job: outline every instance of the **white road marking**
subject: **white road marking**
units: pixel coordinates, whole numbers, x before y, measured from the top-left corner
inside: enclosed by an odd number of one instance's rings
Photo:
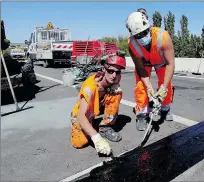
[[[80,177],[81,177],[89,173],[90,173],[91,170],[97,168],[95,167],[99,167],[103,165],[103,162],[99,163],[93,166],[82,171],[75,174],[64,179],[58,182],[68,182],[73,181],[79,178]]]
[[[58,182],[65,182],[65,181],[67,182],[75,180],[78,178],[83,176],[84,175],[88,175],[86,174],[90,173],[91,170],[97,167],[99,167],[103,165],[103,162],[99,163],[93,166],[82,171],[75,174],[64,179]],[[122,155],[135,149],[135,147],[118,155],[116,156],[118,157],[122,156]],[[112,158],[107,158],[105,161],[105,162],[113,160]]]
[[[173,117],[174,121],[185,125],[190,126],[194,125],[198,123],[199,122],[195,121],[185,118],[175,115],[173,115]],[[36,75],[45,79],[47,79],[58,83],[63,84],[63,81],[53,78],[46,76],[36,73]],[[127,100],[122,99],[121,102],[121,104],[127,105],[125,106],[135,107],[135,103]],[[75,86],[77,85],[74,85],[70,87],[74,88],[77,87]]]
[[[200,80],[204,80],[204,78],[200,77],[184,76],[177,75],[173,75],[173,77],[185,78],[196,79]],[[154,72],[151,73],[156,75],[156,73]],[[129,71],[135,71],[133,70],[126,70]],[[181,74],[182,74],[182,73],[181,72]]]
[[[136,105],[135,103],[127,100],[121,99],[121,103],[128,106],[133,107],[137,106]]]
[[[100,163],[99,163],[95,165],[80,172],[70,176],[60,181],[60,182],[71,181],[76,180],[78,178],[83,176],[84,175],[88,174],[91,170],[95,168],[103,165],[103,162],[102,162]],[[198,123],[197,121],[190,120],[186,118],[181,117],[176,115],[173,115],[173,119],[174,121],[188,126],[192,126]],[[45,79],[47,79],[58,83],[63,84],[63,81],[46,76],[39,74],[36,73],[36,75]],[[123,104],[127,106],[134,107],[135,107],[135,103],[127,100],[122,99],[121,102],[121,104]],[[132,149],[127,151],[126,151],[116,156],[118,157],[124,154],[125,153],[130,151],[134,149]],[[109,158],[105,161],[111,161],[112,159],[113,158]],[[72,87],[76,87],[76,85],[72,85],[74,86],[70,86]]]
[[[185,76],[173,75],[173,77],[185,78],[196,79],[200,80],[204,80],[204,78],[197,77]],[[155,74],[157,73],[153,72],[151,73]]]
[[[63,81],[53,78],[46,76],[36,73],[36,76],[42,77],[42,78],[50,80],[58,83],[63,84]]]
[[[188,126],[192,126],[198,123],[199,122],[195,121],[185,118],[175,115],[173,115],[173,120],[178,123],[183,124]],[[133,102],[126,100],[122,99],[121,102],[123,104],[131,107],[135,107],[136,104]]]
[[[173,75],[173,77],[187,78],[193,79],[204,80],[204,78],[194,77],[189,76],[185,76]],[[155,74],[156,74],[156,73],[155,72]]]

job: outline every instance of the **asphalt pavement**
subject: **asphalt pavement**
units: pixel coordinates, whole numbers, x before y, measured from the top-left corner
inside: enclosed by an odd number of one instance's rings
[[[6,115],[1,118],[1,181],[59,181],[65,179],[75,179],[71,176],[98,164],[106,159],[97,155],[94,148],[90,146],[83,149],[74,149],[70,143],[70,126],[69,115],[76,101],[77,93],[76,89],[72,87],[65,87],[61,84],[62,80],[62,71],[66,68],[44,68],[40,66],[35,66],[35,71],[38,77],[41,82],[36,85],[34,96],[32,100],[20,102],[18,106],[29,107],[31,108],[19,112]],[[203,75],[199,76],[188,73],[176,73],[173,81],[175,88],[174,100],[171,111],[174,115],[174,122],[164,122],[160,127],[159,132],[153,131],[146,145],[147,146],[156,142],[168,136],[176,133],[204,121],[204,79]],[[112,148],[115,156],[128,151],[139,146],[144,133],[136,131],[135,121],[135,117],[132,111],[132,104],[134,104],[134,98],[133,91],[135,84],[134,75],[131,68],[122,74],[121,86],[123,90],[123,102],[121,103],[118,124],[118,129],[121,133],[123,138],[121,142],[117,143],[110,142]],[[203,172],[204,168],[203,161],[200,161],[197,165],[189,167],[188,171],[178,175],[176,179],[187,179],[193,181],[200,181],[204,180],[204,176]],[[15,104],[5,105],[1,107],[1,114],[5,114],[15,110]],[[151,79],[156,89],[157,81],[155,73],[153,73]]]

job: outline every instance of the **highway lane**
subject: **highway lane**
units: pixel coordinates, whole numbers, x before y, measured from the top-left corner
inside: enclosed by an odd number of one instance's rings
[[[1,168],[2,173],[1,176],[3,181],[11,181],[15,180],[22,181],[59,181],[96,165],[104,160],[96,154],[95,149],[90,146],[86,148],[78,150],[74,149],[70,144],[70,126],[69,115],[76,100],[77,93],[75,88],[65,87],[60,84],[62,79],[62,72],[64,68],[43,68],[35,65],[35,72],[58,80],[54,81],[40,77],[41,82],[36,85],[36,93],[34,98],[27,102],[23,102],[19,103],[20,107],[26,103],[26,106],[33,106],[33,108],[13,114],[2,117],[1,126],[1,159],[2,163]],[[131,104],[121,104],[119,120],[120,131],[123,138],[121,142],[117,143],[110,142],[116,156],[122,153],[138,147],[143,136],[144,132],[137,132],[135,125],[135,118],[132,112]],[[149,145],[180,131],[190,126],[174,122],[165,122],[160,127],[159,132],[153,131],[146,145]],[[184,102],[190,104],[184,100],[192,100],[194,104],[192,109],[196,114],[196,110],[203,109],[195,106],[196,102],[193,98],[194,92],[191,87],[197,88],[196,93],[202,97],[202,92],[198,88],[200,83],[202,84],[204,80],[200,80],[178,77],[174,82],[175,85],[189,88],[190,92],[189,98],[180,97],[180,101],[174,103],[177,107],[181,107],[179,102]],[[134,78],[132,73],[124,73],[121,84],[124,92],[124,99],[130,101],[134,101],[132,83],[134,83]],[[183,117],[200,121],[203,116],[201,111],[200,118],[191,114],[189,110],[184,107]],[[15,109],[14,105],[6,105],[1,108],[1,112],[5,113]],[[194,178],[187,178],[199,180],[202,177],[203,165],[199,166],[199,171]],[[181,116],[182,112],[177,110],[173,111],[174,104],[171,111]],[[188,96],[188,88],[181,91]],[[156,78],[153,74],[154,87],[156,83]],[[188,80],[190,80],[191,86],[187,85]],[[200,99],[202,108],[203,101]],[[186,117],[188,113],[190,117]],[[177,94],[179,95],[179,88]]]
[[[176,73],[174,78],[173,76],[173,82],[175,89],[174,100],[171,111],[174,114],[197,121],[204,121],[204,114],[203,110],[204,106],[204,79],[203,75],[199,76],[195,76],[191,74],[185,73]],[[134,93],[135,80],[134,75],[132,71],[127,72],[123,73],[122,76],[121,85],[123,92],[123,99],[134,102],[134,96],[133,91]],[[62,71],[66,68],[44,68],[40,66],[35,66],[35,69],[36,73],[57,79],[62,80]],[[156,90],[157,87],[157,78],[155,73],[153,73],[151,78],[153,85],[153,86]],[[74,90],[73,88],[73,92],[74,94]],[[38,78],[41,79],[43,78]]]

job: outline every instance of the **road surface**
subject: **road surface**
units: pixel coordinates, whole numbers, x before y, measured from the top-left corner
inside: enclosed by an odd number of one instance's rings
[[[41,81],[32,92],[32,100],[20,102],[19,106],[29,108],[20,112],[8,114],[16,109],[14,104],[1,106],[1,114],[6,115],[1,117],[1,181],[55,181],[76,179],[101,164],[106,158],[98,156],[94,148],[90,146],[83,149],[74,149],[70,143],[70,126],[69,115],[76,101],[77,93],[76,89],[72,87],[64,87],[62,84],[62,72],[65,68],[44,68],[40,66],[35,66],[35,71]],[[175,88],[174,101],[171,110],[174,117],[174,122],[166,122],[161,125],[158,132],[153,131],[148,141],[145,146],[153,144],[171,135],[176,134],[185,129],[195,126],[204,121],[204,75],[198,76],[187,73],[176,73],[173,81]],[[117,143],[110,142],[112,148],[115,156],[125,153],[133,149],[137,150],[144,133],[136,131],[135,121],[135,117],[132,111],[132,107],[134,104],[134,97],[133,92],[135,81],[133,72],[130,69],[122,74],[121,86],[123,90],[123,99],[120,106],[120,110],[118,122],[118,129],[121,133],[123,138],[121,142]],[[190,166],[184,171],[170,180],[175,180],[204,181],[204,163],[202,157],[195,164]],[[157,81],[155,73],[152,73],[152,78],[153,86],[156,88]],[[200,149],[204,150],[204,147]]]

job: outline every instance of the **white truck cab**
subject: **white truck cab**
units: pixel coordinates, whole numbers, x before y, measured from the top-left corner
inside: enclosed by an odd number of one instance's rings
[[[62,63],[71,64],[71,60],[73,43],[71,40],[71,31],[70,29],[66,29],[54,28],[51,22],[49,22],[46,27],[36,27],[32,33],[28,42],[26,39],[25,43],[28,45],[28,49],[27,56],[32,62],[39,61],[43,63],[44,67],[47,67],[57,63]]]

